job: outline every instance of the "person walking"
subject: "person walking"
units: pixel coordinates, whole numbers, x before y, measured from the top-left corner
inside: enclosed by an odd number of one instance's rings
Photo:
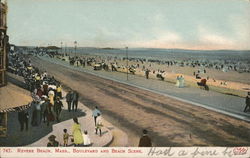
[[[18,112],[18,120],[20,124],[21,128],[21,131],[23,131],[24,127],[24,123],[26,127],[26,132],[28,129],[28,124],[29,116],[28,112],[22,111],[20,112]]]
[[[42,109],[41,111],[42,107],[42,106],[45,101],[44,100],[40,100],[36,105],[36,111],[37,115],[36,113],[37,119],[37,123],[39,126],[42,120]]]
[[[248,95],[246,97],[246,102],[245,100],[246,105],[244,109],[244,112],[246,112],[250,110],[250,92],[248,92]]]
[[[49,106],[50,102],[48,97],[44,97],[45,102],[41,105],[41,109],[42,119],[44,123],[46,122],[46,118],[48,113],[48,110],[47,110]]]
[[[73,91],[69,91],[66,96],[66,101],[68,105],[68,109],[69,113],[71,111],[72,99],[73,101],[72,97],[73,99],[72,92]]]
[[[102,134],[101,128],[103,127],[102,118],[100,114],[100,113],[97,114],[96,123],[96,134],[98,134],[98,129],[99,131],[100,137]]]
[[[84,141],[83,138],[81,130],[81,127],[78,121],[77,117],[74,117],[73,119],[74,123],[72,127],[72,132],[74,144],[75,146],[79,146],[79,145],[83,144]]]
[[[151,139],[150,139],[148,135],[147,136],[148,131],[144,129],[143,131],[143,135],[140,139],[139,143],[139,147],[152,147]]]
[[[150,72],[147,68],[145,72],[146,79],[149,79],[149,72]]]
[[[46,108],[45,113],[47,121],[47,126],[49,126],[50,122],[53,122],[55,120],[52,110],[53,105],[49,102],[48,106]]]
[[[48,96],[50,100],[50,102],[54,107],[54,101],[55,93],[53,89],[51,88],[48,93]]]
[[[60,97],[58,96],[55,102],[54,109],[52,110],[54,110],[57,122],[59,122],[59,117],[62,110],[63,104],[61,100],[60,102]]]
[[[62,99],[62,88],[60,84],[58,86],[57,84],[56,91],[56,96],[61,98],[59,99]]]
[[[31,104],[32,117],[31,118],[31,125],[34,126],[38,126],[38,115],[37,117],[38,113],[39,106],[39,102],[37,99],[35,102],[34,100]]]
[[[43,87],[43,91],[44,95],[48,96],[48,86],[47,82],[44,82]]]
[[[185,85],[184,77],[181,75],[179,79],[179,88],[183,88]]]
[[[73,101],[72,106],[72,110],[75,111],[73,110],[77,111],[78,104],[78,100],[79,96],[78,92],[74,91],[72,97],[72,103]]]
[[[176,85],[175,83],[176,87],[178,87],[180,86],[180,77],[178,75],[176,79]]]
[[[99,113],[101,116],[101,113],[97,106],[96,106],[94,110],[93,111],[92,115],[94,118],[94,122],[96,127],[96,120],[98,116]]]
[[[70,135],[67,133],[67,129],[64,129],[63,132],[64,132],[63,137],[63,139],[64,145],[62,146],[67,147],[68,145],[68,140]]]

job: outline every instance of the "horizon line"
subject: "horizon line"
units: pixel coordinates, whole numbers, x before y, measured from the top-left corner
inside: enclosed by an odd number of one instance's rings
[[[187,48],[165,48],[149,47],[128,47],[128,49],[151,49],[172,50],[181,50],[198,51],[250,51],[250,49],[195,49],[189,48],[191,49]],[[126,47],[108,47],[110,46],[104,47],[87,46],[77,46],[77,48],[90,48],[103,49],[107,48],[112,49],[126,49]],[[26,45],[19,45],[11,44],[14,45],[18,47],[49,47],[47,46],[42,46]],[[55,46],[60,48],[60,49],[62,48],[60,46],[54,45],[48,45],[51,46]],[[67,46],[67,48],[72,48],[70,47],[74,48],[74,46]],[[65,48],[65,46],[62,47],[63,48]]]

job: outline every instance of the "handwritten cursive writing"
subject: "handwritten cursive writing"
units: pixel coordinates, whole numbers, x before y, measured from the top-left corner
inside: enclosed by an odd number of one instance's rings
[[[164,149],[163,150],[155,147],[150,148],[150,151],[148,152],[148,156],[169,156],[169,157],[174,155],[175,153],[171,151],[171,147]]]

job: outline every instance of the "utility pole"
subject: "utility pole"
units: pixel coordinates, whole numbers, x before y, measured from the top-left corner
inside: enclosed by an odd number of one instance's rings
[[[66,56],[66,50],[67,44],[65,43],[64,56]]]
[[[61,42],[61,56],[63,53],[62,54],[63,49],[62,47],[63,43],[64,42]]]
[[[76,57],[76,53],[77,41],[74,41],[75,49],[75,59]]]
[[[127,63],[127,82],[128,80],[128,47],[126,47],[126,51]]]

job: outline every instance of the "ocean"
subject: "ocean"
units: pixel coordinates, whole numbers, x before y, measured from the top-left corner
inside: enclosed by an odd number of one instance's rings
[[[168,60],[206,60],[210,61],[219,60],[225,60],[230,61],[239,62],[250,65],[250,50],[243,50],[245,51],[237,50],[195,50],[173,49],[158,49],[136,48],[132,48],[127,50],[129,59],[130,58],[142,58],[147,59]],[[81,48],[77,48],[77,53],[84,54],[92,55],[109,56],[115,56],[119,58],[126,57],[126,49],[105,49],[91,48],[87,48],[79,47]],[[75,51],[74,48],[67,48],[66,52],[70,52],[73,56]],[[63,52],[65,51],[63,48]]]

